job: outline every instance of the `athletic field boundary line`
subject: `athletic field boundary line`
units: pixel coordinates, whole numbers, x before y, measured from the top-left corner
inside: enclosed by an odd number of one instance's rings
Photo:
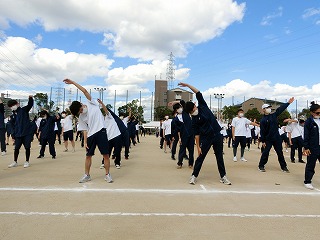
[[[51,216],[74,217],[141,217],[200,217],[204,217],[219,218],[223,217],[238,218],[306,218],[315,219],[320,218],[320,215],[300,214],[256,214],[234,213],[160,213],[162,212],[155,213],[149,212],[151,213],[143,212],[145,213],[131,212],[91,212],[83,213],[61,212],[24,212],[19,211],[15,212],[0,212],[0,216],[3,215],[31,216]]]
[[[307,195],[320,196],[320,190],[306,190],[305,192],[297,191],[257,191],[235,190],[210,190],[204,187],[204,186],[199,189],[140,189],[134,189],[125,188],[121,189],[95,188],[82,187],[78,188],[55,188],[53,187],[49,188],[21,187],[12,187],[0,188],[0,192],[11,192],[9,191],[16,192],[65,192],[72,193],[93,192],[98,192],[127,193],[148,193],[171,194],[239,194],[262,195],[266,195],[270,194],[281,195]]]

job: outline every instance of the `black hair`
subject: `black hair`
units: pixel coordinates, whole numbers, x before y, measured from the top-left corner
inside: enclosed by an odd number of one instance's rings
[[[61,114],[67,114],[66,111],[62,111]]]
[[[310,111],[313,112],[314,112],[320,108],[320,105],[315,103],[314,101],[311,102]]]
[[[81,109],[82,105],[79,101],[73,101],[70,106],[69,109],[72,115],[77,116],[79,115],[80,107]]]
[[[10,99],[7,103],[8,107],[11,107],[17,104],[18,102],[16,100]]]
[[[48,118],[50,116],[48,112],[46,110],[42,110],[40,113],[41,118],[42,117],[46,115]]]
[[[185,108],[186,112],[191,113],[192,112],[195,105],[193,102],[189,101],[187,103],[186,101]]]
[[[241,111],[244,112],[243,109],[238,109],[237,114]]]

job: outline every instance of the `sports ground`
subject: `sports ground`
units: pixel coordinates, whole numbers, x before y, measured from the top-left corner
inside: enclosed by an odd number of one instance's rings
[[[129,160],[122,160],[121,169],[116,169],[112,163],[111,172],[114,182],[110,184],[104,181],[104,170],[100,169],[101,158],[98,153],[94,156],[91,172],[92,181],[83,184],[77,183],[84,172],[84,150],[77,141],[77,152],[63,152],[63,145],[56,145],[57,159],[51,159],[47,148],[45,158],[37,159],[39,148],[37,143],[33,143],[29,168],[23,169],[24,151],[20,152],[18,167],[10,169],[6,166],[11,163],[13,158],[13,145],[8,146],[8,155],[0,157],[0,240],[29,239],[199,239],[320,239],[318,226],[320,222],[320,189],[311,190],[304,189],[303,183],[305,164],[291,163],[289,159],[289,153],[284,153],[291,173],[281,172],[273,149],[264,173],[259,172],[257,168],[260,155],[256,145],[252,146],[251,151],[244,154],[248,162],[232,162],[232,151],[225,146],[225,161],[228,178],[232,183],[231,187],[220,183],[213,151],[208,154],[195,186],[188,183],[192,170],[188,168],[186,162],[182,169],[176,169],[176,162],[170,159],[170,153],[165,154],[159,147],[159,140],[153,136],[141,137],[139,144],[131,148]],[[319,174],[316,173],[313,183],[316,188],[320,188]]]

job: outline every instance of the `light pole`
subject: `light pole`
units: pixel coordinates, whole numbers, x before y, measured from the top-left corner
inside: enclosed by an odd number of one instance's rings
[[[218,112],[217,117],[219,121],[220,119],[220,110],[222,107],[222,99],[223,99],[225,94],[218,93],[214,93],[215,98],[218,99]],[[221,108],[220,106],[221,104]]]
[[[106,89],[107,88],[103,88],[95,87],[94,89],[99,92],[99,100],[100,98],[103,103],[103,93]]]

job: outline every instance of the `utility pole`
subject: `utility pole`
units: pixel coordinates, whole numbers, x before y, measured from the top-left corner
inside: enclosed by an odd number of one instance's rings
[[[116,91],[115,89],[114,98],[114,113],[116,109],[115,110],[116,102]]]
[[[126,96],[126,106],[128,103],[128,91],[127,89]]]
[[[153,114],[152,116],[153,112],[153,93],[152,91],[151,105],[151,117],[150,121],[152,121],[152,118]]]

